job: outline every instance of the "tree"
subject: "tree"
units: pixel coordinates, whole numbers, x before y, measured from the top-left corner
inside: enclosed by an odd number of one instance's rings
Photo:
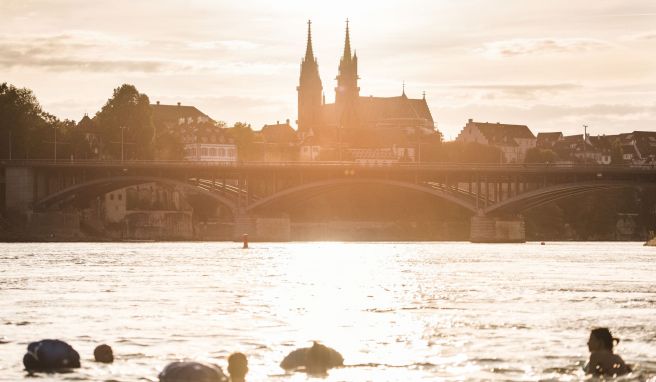
[[[451,142],[446,142],[441,144],[440,152],[438,161],[442,162],[463,163],[500,163],[503,159],[503,153],[498,148],[473,142],[467,142],[453,141]]]
[[[255,141],[255,134],[250,125],[242,122],[236,122],[234,126],[229,131],[235,142],[238,152],[238,159],[241,161],[253,160],[255,156],[255,149],[254,145]]]
[[[526,152],[525,163],[554,163],[559,159],[557,153],[550,149],[541,149],[536,147],[530,149]]]
[[[155,159],[162,160],[180,160],[184,159],[184,145],[182,141],[182,137],[178,133],[167,129],[163,131],[158,131],[157,135],[155,138],[155,144],[156,150]]]
[[[152,159],[154,151],[153,145],[154,127],[152,120],[152,111],[148,96],[139,92],[134,85],[125,84],[113,90],[113,95],[96,115],[96,121],[108,144],[109,155],[115,158],[121,158],[121,135],[123,129],[123,145],[125,159]]]
[[[45,158],[43,141],[50,140],[49,134],[51,125],[58,120],[55,117],[44,112],[31,90],[24,88],[19,88],[3,82],[0,86],[0,143],[0,158],[9,158],[11,150],[11,157],[15,159],[22,158]]]

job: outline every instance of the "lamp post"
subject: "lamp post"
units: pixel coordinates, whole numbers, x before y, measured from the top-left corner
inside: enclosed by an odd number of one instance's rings
[[[8,140],[9,146],[9,160],[12,160],[12,132],[10,129],[8,132],[9,138],[9,142]]]
[[[587,129],[588,125],[585,124],[583,125],[584,129],[583,141],[584,157],[584,166],[587,165]]]
[[[125,161],[124,160],[124,131],[126,127],[125,126],[121,126],[119,127],[121,130],[121,162]]]
[[[56,164],[57,160],[57,126],[55,125],[53,126],[54,132],[54,161]]]

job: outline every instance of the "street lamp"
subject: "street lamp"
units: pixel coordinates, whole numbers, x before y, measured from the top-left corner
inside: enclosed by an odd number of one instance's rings
[[[54,162],[57,162],[57,124],[53,125],[54,133]]]
[[[584,165],[587,165],[587,129],[588,125],[585,124],[583,125],[584,129],[583,141],[584,157]]]
[[[8,131],[9,139],[9,160],[12,160],[12,130],[10,130]]]
[[[121,162],[125,161],[124,160],[124,131],[126,127],[125,126],[121,126],[119,127],[121,130]]]

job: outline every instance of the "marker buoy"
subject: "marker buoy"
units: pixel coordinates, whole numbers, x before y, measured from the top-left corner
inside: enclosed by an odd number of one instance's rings
[[[539,244],[541,245],[545,245],[545,242],[544,241]]]
[[[243,249],[247,249],[249,248],[248,243],[248,233],[247,235],[246,233],[242,235],[243,243]]]

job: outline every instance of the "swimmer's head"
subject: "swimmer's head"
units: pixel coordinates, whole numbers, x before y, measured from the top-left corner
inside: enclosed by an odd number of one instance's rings
[[[114,359],[112,348],[109,345],[103,344],[98,346],[94,349],[94,358],[96,362],[107,363],[112,363]]]
[[[237,352],[232,354],[228,358],[228,371],[230,375],[232,381],[243,381],[248,371],[248,362],[246,356],[242,353]]]
[[[325,346],[318,343],[314,342],[312,347],[307,352],[305,361],[306,367],[306,371],[308,374],[321,375],[326,374],[331,362],[331,358],[330,349]]]
[[[589,340],[588,341],[588,347],[591,352],[593,351],[606,350],[612,351],[615,343],[619,343],[620,339],[613,337],[608,328],[596,328],[591,331]]]

